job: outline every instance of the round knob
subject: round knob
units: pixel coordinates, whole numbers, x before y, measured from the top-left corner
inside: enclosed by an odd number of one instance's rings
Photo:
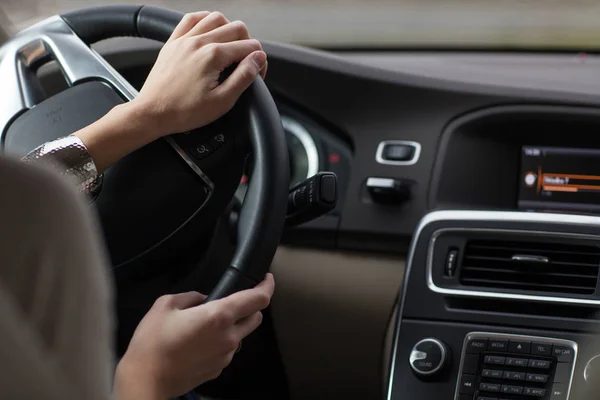
[[[418,342],[413,348],[410,354],[409,363],[414,373],[418,376],[424,378],[428,378],[441,373],[448,362],[450,354],[447,348],[440,340],[433,338],[427,338]]]

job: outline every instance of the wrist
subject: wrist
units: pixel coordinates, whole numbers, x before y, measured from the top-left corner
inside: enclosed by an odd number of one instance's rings
[[[166,124],[167,117],[165,119],[162,112],[157,108],[155,104],[151,104],[139,97],[131,101],[120,106],[124,109],[129,118],[139,125],[140,129],[144,131],[149,135],[149,139],[152,141],[174,132],[169,132],[169,128]]]
[[[150,377],[151,374],[147,374],[147,367],[133,365],[127,360],[127,353],[123,359],[119,362],[115,373],[114,390],[116,400],[136,400],[140,399],[151,400],[168,400],[168,396],[164,395],[161,390],[157,387],[157,380]]]

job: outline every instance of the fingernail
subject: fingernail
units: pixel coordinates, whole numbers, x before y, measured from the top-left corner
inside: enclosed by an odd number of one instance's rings
[[[261,51],[257,52],[253,55],[253,59],[254,63],[257,65],[259,72],[265,66],[267,57],[265,53]]]

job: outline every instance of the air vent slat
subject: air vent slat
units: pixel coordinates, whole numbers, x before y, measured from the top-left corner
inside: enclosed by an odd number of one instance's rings
[[[540,241],[470,240],[466,246],[459,270],[460,283],[465,286],[476,286],[480,287],[554,293],[564,293],[582,295],[593,295],[596,290],[600,266],[600,246],[544,242]]]
[[[503,269],[499,268],[481,267],[468,267],[470,271],[477,272],[486,273],[491,272],[505,274],[516,274],[521,276],[528,275],[538,276],[538,274],[533,274],[526,272],[518,270]],[[561,273],[547,272],[546,275],[552,277],[573,278],[590,279],[597,280],[597,275],[588,275],[565,273]]]

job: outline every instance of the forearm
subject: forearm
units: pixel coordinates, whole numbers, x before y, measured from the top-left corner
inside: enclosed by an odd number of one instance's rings
[[[168,400],[167,396],[162,395],[158,389],[154,387],[153,382],[150,381],[142,376],[142,371],[135,371],[127,365],[126,356],[118,365],[115,373],[114,394],[115,400],[137,400],[141,399],[148,400]]]
[[[101,174],[109,167],[121,158],[156,139],[161,136],[156,119],[151,116],[143,106],[134,101],[116,107],[101,119],[67,137],[62,138],[44,144],[35,149],[22,159],[26,162],[49,164],[74,182],[82,192],[92,192],[98,187],[101,181]]]
[[[162,136],[162,132],[159,131],[157,121],[145,110],[144,106],[135,101],[115,107],[105,116],[96,122],[74,133],[85,145],[94,162],[99,174],[103,173],[106,169],[123,157]]]

